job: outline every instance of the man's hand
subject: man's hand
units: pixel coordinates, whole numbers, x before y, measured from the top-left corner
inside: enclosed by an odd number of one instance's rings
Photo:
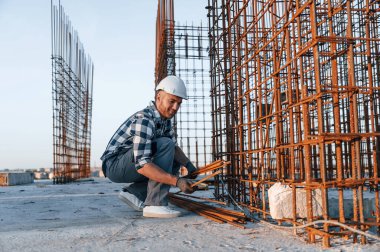
[[[185,166],[187,169],[188,173],[189,174],[183,177],[191,179],[196,179],[197,177],[197,175],[192,175],[190,174],[198,170],[192,163],[193,162],[188,161],[186,165]]]
[[[176,185],[181,191],[187,194],[190,194],[194,192],[194,188],[192,187],[191,186],[192,183],[188,180],[184,178],[178,178]]]

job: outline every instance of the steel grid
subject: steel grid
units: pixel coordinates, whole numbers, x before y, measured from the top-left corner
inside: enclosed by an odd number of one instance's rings
[[[174,123],[178,139],[178,144],[197,167],[204,166],[212,161],[211,136],[211,110],[210,87],[209,68],[208,45],[207,27],[188,25],[180,25],[176,22],[174,27],[175,55],[175,71],[176,75],[183,79],[187,88],[188,96],[188,100],[184,100],[180,109],[174,119]]]
[[[296,208],[296,190],[306,188],[307,208],[307,223],[319,219],[335,219],[361,230],[377,227],[377,233],[380,220],[379,200],[380,116],[379,96],[380,68],[379,41],[380,1],[343,1],[321,0],[299,1],[209,0],[208,7],[210,45],[211,85],[213,130],[212,142],[214,158],[231,161],[231,166],[224,171],[223,180],[227,182],[227,189],[219,183],[215,192],[220,200],[232,201],[227,195],[232,195],[233,199],[253,212],[258,212],[265,220],[269,215],[268,188],[276,182],[291,185],[293,193],[293,218],[285,220],[295,224],[300,221]],[[352,235],[344,230],[338,230],[332,225],[326,224],[321,228],[307,228],[309,241],[316,242],[316,235],[322,237],[324,247],[329,247],[331,235]],[[373,191],[375,210],[372,216],[364,216],[363,190]],[[322,216],[313,216],[312,195],[318,189],[322,194]],[[329,212],[330,195],[335,191],[338,195],[339,216],[331,216]],[[352,193],[352,205],[348,208],[344,203],[348,191]],[[357,242],[357,236],[352,234],[353,241]],[[364,244],[366,240],[363,235],[360,240]]]
[[[93,77],[94,67],[90,57],[86,55],[82,44],[79,39],[78,34],[73,28],[69,19],[61,5],[55,5],[52,0],[51,5],[52,59],[52,85],[53,107],[53,154],[54,176],[54,183],[66,183],[81,178],[90,177],[91,128],[92,112]]]
[[[211,134],[210,99],[209,59],[207,51],[208,47],[207,27],[188,25],[180,25],[174,21],[174,6],[173,0],[159,0],[158,3],[156,37],[156,64],[155,68],[156,84],[162,79],[168,75],[176,75],[183,79],[187,88],[189,100],[184,100],[179,111],[173,119],[173,125],[176,132],[178,144],[196,166],[203,166],[211,162],[212,158]]]

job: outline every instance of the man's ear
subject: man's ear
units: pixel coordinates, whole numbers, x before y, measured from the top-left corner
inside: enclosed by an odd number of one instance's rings
[[[160,101],[163,95],[163,94],[162,90],[159,90],[156,95],[156,100],[159,100]]]
[[[157,101],[158,97],[159,91],[156,91],[155,94],[155,101]]]

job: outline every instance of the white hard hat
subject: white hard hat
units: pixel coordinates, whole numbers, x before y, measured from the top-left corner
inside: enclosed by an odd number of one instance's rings
[[[162,90],[168,93],[182,98],[187,100],[187,94],[186,87],[183,81],[179,77],[172,75],[166,77],[160,81],[158,85],[156,87],[156,91]]]

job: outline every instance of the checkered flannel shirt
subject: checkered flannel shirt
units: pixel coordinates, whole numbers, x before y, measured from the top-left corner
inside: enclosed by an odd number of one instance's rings
[[[175,134],[171,124],[171,119],[162,119],[155,106],[155,103],[152,101],[149,106],[128,118],[118,129],[112,137],[108,144],[106,149],[101,158],[103,162],[108,158],[122,152],[128,151],[133,148],[133,151],[135,163],[135,168],[139,169],[147,163],[151,163],[152,153],[152,140],[161,137],[171,137],[176,144]]]

